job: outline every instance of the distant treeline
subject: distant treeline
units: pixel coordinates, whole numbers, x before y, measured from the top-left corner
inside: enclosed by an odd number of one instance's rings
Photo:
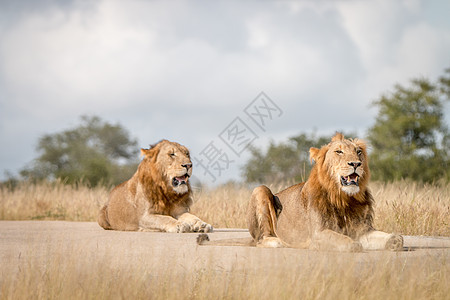
[[[444,103],[450,100],[450,68],[434,82],[424,78],[413,79],[407,87],[396,85],[392,92],[386,93],[373,103],[378,109],[378,114],[372,127],[368,129],[367,135],[357,137],[364,138],[370,143],[370,166],[373,179],[381,181],[393,181],[403,179],[425,182],[450,181],[450,132],[444,120]],[[83,182],[92,186],[100,185],[115,185],[127,179],[135,172],[138,162],[137,154],[138,150],[136,139],[131,138],[129,132],[119,124],[110,124],[95,116],[82,116],[80,125],[72,129],[53,134],[44,135],[38,140],[37,150],[40,155],[20,171],[20,178],[10,177],[4,184],[14,185],[18,181],[25,180],[36,181],[57,179],[70,184]],[[310,172],[309,149],[327,144],[334,132],[327,136],[319,136],[314,133],[301,133],[279,143],[271,143],[265,150],[250,146],[251,157],[242,168],[242,176],[245,181],[251,183],[271,183],[287,181],[305,181]],[[348,137],[352,138],[356,137],[354,133],[343,133]]]

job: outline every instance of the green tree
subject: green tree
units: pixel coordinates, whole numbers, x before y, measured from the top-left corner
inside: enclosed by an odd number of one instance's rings
[[[251,158],[247,162],[242,169],[242,175],[247,182],[254,183],[276,183],[294,180],[296,182],[305,181],[310,172],[312,166],[309,157],[309,149],[312,147],[319,147],[329,143],[331,136],[316,136],[316,134],[310,134],[302,133],[292,137],[286,142],[275,143],[271,142],[265,152],[255,147],[250,147]]]
[[[70,183],[81,181],[86,181],[94,186],[100,184],[116,184],[130,177],[135,170],[137,163],[137,142],[129,137],[129,133],[118,124],[114,125],[103,121],[98,117],[82,116],[80,125],[74,128],[57,133],[44,135],[39,139],[37,150],[40,154],[33,162],[31,168],[24,168],[21,172],[22,177],[35,180],[46,179],[60,179]]]
[[[242,169],[244,178],[248,182],[264,183],[273,182],[280,182],[287,178],[297,177],[301,170],[301,163],[298,162],[298,155],[295,147],[290,143],[281,143],[277,144],[271,142],[265,154],[261,149],[259,149],[253,146],[249,149],[251,153],[251,157]]]
[[[436,85],[425,79],[415,79],[411,81],[411,87],[396,85],[393,92],[380,98],[373,103],[379,109],[374,126],[369,129],[368,138],[372,146],[371,161],[371,171],[374,179],[389,181],[407,178],[420,181],[431,182],[443,178],[450,179],[449,164],[449,136],[448,129],[444,121],[444,102],[448,100],[449,78],[442,76]]]

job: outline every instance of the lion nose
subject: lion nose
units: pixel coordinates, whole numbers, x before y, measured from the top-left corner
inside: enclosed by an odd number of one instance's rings
[[[348,162],[348,166],[349,165],[355,168],[355,169],[359,167],[360,165],[361,167],[361,162]]]
[[[186,164],[182,164],[182,167],[186,168],[188,171],[191,167],[192,169],[192,163],[188,163]]]

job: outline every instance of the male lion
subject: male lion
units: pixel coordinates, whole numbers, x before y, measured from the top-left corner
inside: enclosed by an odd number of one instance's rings
[[[399,250],[403,248],[403,236],[383,232],[375,230],[372,225],[373,217],[373,198],[367,186],[370,174],[365,142],[358,139],[344,139],[343,134],[337,133],[328,144],[319,149],[315,148],[310,148],[310,157],[315,163],[307,181],[290,187],[274,195],[268,187],[262,186],[255,188],[252,194],[248,209],[248,220],[249,231],[254,240],[252,244],[262,247],[288,247],[344,251],[354,251],[382,249]],[[210,241],[206,235],[201,235],[197,240],[199,244],[227,244],[219,241]]]
[[[192,164],[187,148],[174,142],[163,140],[147,149],[140,149],[144,157],[132,178],[115,187],[110,194],[108,203],[101,209],[98,219],[98,224],[106,230],[143,231],[149,231],[156,230],[170,232],[212,232],[212,226],[204,222],[197,217],[189,213],[192,202],[189,178],[192,173]]]

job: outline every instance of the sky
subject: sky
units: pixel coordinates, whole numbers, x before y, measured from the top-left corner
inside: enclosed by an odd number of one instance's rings
[[[241,167],[249,157],[247,144],[264,147],[271,141],[282,141],[301,132],[331,134],[339,130],[356,132],[363,138],[373,123],[378,110],[371,103],[400,84],[407,86],[411,79],[425,77],[435,81],[450,65],[450,2],[445,0],[363,1],[222,1],[68,0],[64,1],[48,0],[0,1],[0,180],[31,163],[39,154],[35,148],[40,137],[78,126],[82,115],[97,116],[108,122],[122,125],[138,143],[139,147],[145,147],[162,139],[176,141],[190,148],[194,163],[194,175],[201,181],[212,184],[240,178]],[[449,121],[450,108],[447,104],[444,114]]]

